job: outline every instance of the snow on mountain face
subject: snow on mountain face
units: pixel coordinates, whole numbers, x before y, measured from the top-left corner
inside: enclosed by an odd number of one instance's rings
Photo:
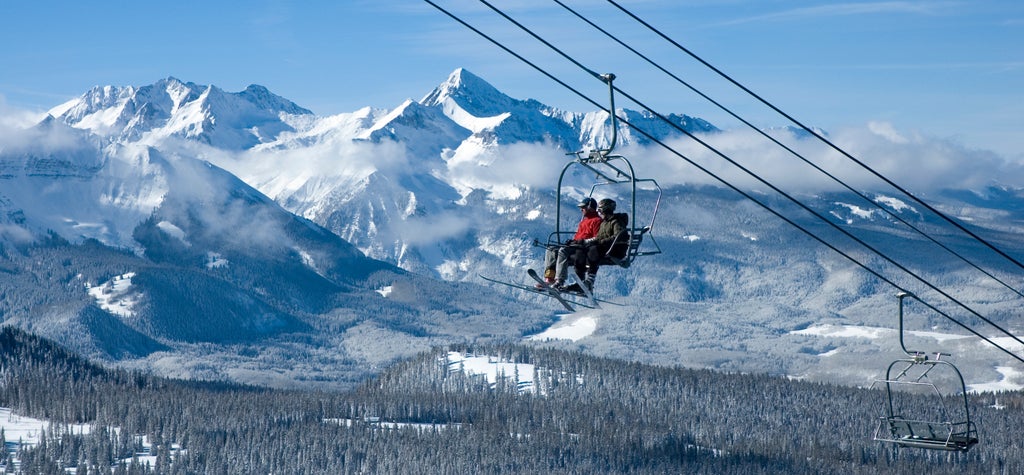
[[[548,142],[567,150],[576,150],[580,143],[580,135],[573,127],[572,121],[575,116],[562,114],[534,100],[516,100],[502,93],[485,81],[462,68],[453,72],[446,81],[424,97],[420,102],[423,106],[438,108],[447,116],[466,129],[473,131],[474,136],[485,143],[495,145],[499,139],[504,143],[527,142]]]
[[[521,108],[523,101],[516,100],[502,93],[484,80],[464,69],[459,67],[450,75],[447,80],[425,96],[418,102],[426,107],[441,107],[444,113],[461,125],[476,132],[483,128],[474,122],[478,120],[501,115],[513,110]]]
[[[0,222],[4,216],[18,216],[17,222],[9,222],[9,226],[15,226],[32,235],[40,235],[49,230],[73,242],[94,239],[114,247],[138,248],[131,236],[133,228],[145,219],[162,201],[168,190],[167,177],[167,162],[146,147],[137,145],[103,147],[81,134],[59,145],[51,145],[46,142],[62,134],[64,125],[46,122],[33,131],[40,139],[39,143],[26,148],[10,149],[0,155],[4,170],[0,183]]]
[[[253,85],[239,93],[227,93],[214,86],[200,86],[193,83],[184,83],[174,78],[167,78],[152,85],[141,87],[96,87],[81,97],[52,109],[49,114],[70,125],[119,140],[138,140],[149,134],[157,137],[178,137],[195,140],[221,148],[239,150],[274,140],[282,132],[292,130],[282,117],[288,115],[303,115],[311,112],[269,92],[265,87]]]
[[[412,101],[407,101],[384,117],[359,137],[378,143],[387,140],[403,144],[408,155],[430,162],[439,159],[443,150],[456,148],[470,136],[470,131],[436,108],[427,107]]]
[[[607,111],[575,113],[558,110],[533,100],[516,100],[502,93],[485,81],[462,68],[453,72],[448,79],[419,101],[426,107],[440,108],[444,114],[463,127],[473,132],[473,137],[468,140],[486,149],[500,144],[526,143],[545,143],[569,152],[607,147],[611,136],[610,129],[611,124]],[[618,114],[625,116],[629,123],[658,139],[664,139],[684,134],[675,127],[691,133],[705,133],[719,130],[705,120],[684,115],[671,114],[666,117],[677,127],[671,126],[647,111],[638,112],[619,108]],[[651,143],[649,138],[620,123],[617,145],[626,146],[633,144],[645,145]]]
[[[607,111],[571,113],[507,96],[461,68],[419,102],[408,101],[391,110],[370,109],[320,118],[256,85],[238,94],[170,79],[146,87],[98,88],[52,111],[56,115],[28,133],[36,135],[0,154],[0,237],[39,235],[49,230],[76,244],[88,238],[137,251],[133,266],[119,264],[88,280],[92,289],[132,272],[130,299],[119,306],[74,287],[90,305],[82,314],[93,336],[145,319],[127,352],[118,339],[100,341],[110,354],[147,355],[166,341],[219,342],[239,334],[252,341],[282,332],[332,329],[346,334],[323,337],[373,362],[389,359],[374,345],[383,333],[414,349],[436,331],[446,335],[511,334],[506,320],[471,328],[446,317],[422,327],[398,307],[430,298],[433,310],[455,306],[471,315],[500,312],[477,306],[481,300],[504,298],[506,290],[424,291],[422,286],[375,280],[372,295],[339,298],[338,289],[371,275],[383,264],[366,259],[359,252],[425,275],[475,283],[477,273],[519,282],[525,268],[539,265],[541,251],[530,243],[552,231],[554,187],[567,152],[604,145],[610,135]],[[888,290],[751,204],[714,187],[675,182],[666,192],[654,233],[664,252],[626,269],[601,269],[598,291],[628,305],[620,312],[603,309],[580,341],[591,351],[609,355],[628,353],[668,363],[824,375],[866,354],[840,351],[824,336],[793,332],[809,322],[853,320],[874,325],[890,324]],[[848,194],[827,193],[806,199],[832,219],[867,235],[884,248],[1003,310],[1013,305],[961,267],[920,257],[929,252],[870,204]],[[1017,250],[1023,203],[1013,192],[992,192],[985,196],[941,196],[961,215]],[[619,145],[660,180],[680,165],[657,161],[638,132],[620,123]],[[662,140],[681,133],[650,113],[620,110],[629,122]],[[874,199],[917,225],[940,228],[912,204],[885,194]],[[673,114],[669,120],[694,134],[718,130],[701,119]],[[224,317],[183,329],[178,319],[182,314]],[[589,192],[590,177],[573,177],[571,196]],[[333,311],[324,327],[299,318]],[[542,313],[550,302],[517,293]],[[382,321],[368,316],[398,311],[401,316]],[[803,215],[789,205],[772,202],[792,215]],[[173,309],[158,314],[148,313],[159,306]],[[157,269],[136,269],[140,261]],[[825,226],[800,221],[814,230]],[[381,307],[381,298],[398,306]]]

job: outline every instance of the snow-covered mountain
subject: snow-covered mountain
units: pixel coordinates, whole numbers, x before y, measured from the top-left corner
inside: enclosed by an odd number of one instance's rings
[[[155,139],[167,137],[180,137],[231,149],[244,149],[260,143],[274,140],[281,132],[293,130],[281,117],[289,115],[311,115],[310,111],[272,93],[262,86],[254,85],[239,93],[228,93],[214,86],[202,86],[170,77],[151,85],[139,87],[119,87],[111,86],[95,87],[80,97],[49,110],[50,115],[60,121],[115,141],[137,141],[150,135]]]
[[[102,127],[113,135],[97,134],[100,129],[80,128],[51,117],[0,148],[0,260],[5,277],[0,284],[0,311],[5,323],[28,328],[87,355],[180,376],[225,377],[276,384],[280,381],[343,385],[359,379],[377,365],[446,341],[461,341],[505,318],[504,314],[474,310],[479,305],[507,306],[508,297],[485,296],[473,302],[439,304],[463,285],[435,282],[373,259],[322,226],[295,215],[219,166],[184,153],[188,143],[224,140],[231,146],[248,130],[218,129],[209,134],[177,136],[172,131],[189,113],[183,99],[164,120],[151,122],[137,140],[127,139],[142,121],[127,121],[125,129]],[[248,95],[258,112],[233,117],[250,126],[285,102],[270,95]],[[526,317],[491,332],[495,335],[517,335],[546,318],[541,311],[525,311]],[[156,111],[137,96],[125,93],[111,106],[123,111],[125,103]],[[84,114],[62,116],[77,125],[98,123],[85,118],[102,116],[109,111],[96,109]],[[207,110],[242,109],[230,99]],[[378,338],[393,338],[396,344],[383,349],[372,344]],[[224,124],[215,113],[195,123]],[[256,368],[280,368],[265,375]]]
[[[322,118],[255,85],[238,94],[169,78],[145,87],[99,87],[51,111],[52,117],[23,133],[24,141],[0,145],[0,232],[4,245],[4,320],[37,330],[83,352],[171,375],[218,377],[281,384],[350,381],[395,358],[443,342],[550,335],[556,307],[543,297],[483,284],[480,274],[522,283],[525,268],[540,266],[541,250],[531,244],[553,230],[555,185],[568,153],[605,146],[611,135],[606,111],[576,113],[509,97],[465,69],[457,69],[433,91],[389,110],[369,108]],[[639,193],[640,208],[659,209],[653,234],[663,252],[626,269],[601,270],[597,290],[618,304],[555,325],[587,324],[563,345],[630,359],[741,371],[761,371],[865,384],[896,350],[895,342],[850,338],[824,328],[894,326],[893,289],[740,195],[709,182],[674,156],[669,158],[621,123],[617,150],[634,155],[639,173],[660,180],[666,191],[659,203],[651,192]],[[908,229],[875,205],[923,228],[1016,284],[1015,269],[905,197],[886,191],[868,191],[869,200],[829,187],[812,188],[770,154],[728,136],[702,119],[673,113],[670,121],[799,185],[799,197],[815,210],[970,302],[983,306],[995,321],[1013,326],[1017,299]],[[1015,255],[1024,253],[1022,193],[1010,187],[933,192],[928,201],[971,225]],[[757,189],[753,193],[796,223],[822,235],[925,297],[935,294],[779,196]],[[676,141],[691,156],[717,171],[721,165],[689,147],[676,130],[647,112],[620,110],[619,114],[664,141]],[[980,383],[1007,377],[996,369],[1000,356],[972,340],[962,340]],[[568,201],[590,193],[594,177],[574,173],[564,183]],[[954,330],[947,320],[918,313],[919,322],[938,332]],[[785,129],[767,129],[800,142],[800,136]]]

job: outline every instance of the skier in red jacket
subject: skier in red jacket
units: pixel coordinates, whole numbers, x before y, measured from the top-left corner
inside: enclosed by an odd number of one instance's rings
[[[566,280],[570,258],[576,254],[586,240],[591,239],[597,235],[602,219],[597,212],[597,201],[590,197],[585,197],[577,204],[582,214],[581,220],[578,225],[575,235],[562,246],[549,246],[545,253],[545,260],[544,277],[546,282],[557,289],[563,288]],[[542,284],[537,284],[537,288],[543,288]]]

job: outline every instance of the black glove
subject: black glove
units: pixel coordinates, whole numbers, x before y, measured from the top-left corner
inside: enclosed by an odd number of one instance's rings
[[[573,239],[570,239],[565,242],[566,247],[567,246],[574,246],[579,243],[577,241]]]

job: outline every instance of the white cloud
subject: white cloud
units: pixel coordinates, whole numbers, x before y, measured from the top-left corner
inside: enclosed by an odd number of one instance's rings
[[[441,213],[437,215],[419,216],[412,216],[403,221],[394,223],[394,232],[410,245],[424,245],[433,244],[448,238],[456,237],[465,235],[470,229],[480,224],[467,217],[453,213]]]
[[[0,95],[0,140],[5,139],[5,130],[9,129],[15,131],[27,128],[37,123],[45,117],[45,113],[28,111],[10,106],[3,95]]]
[[[4,224],[0,223],[0,241],[8,241],[20,244],[32,242],[34,237],[30,231],[24,228],[14,224]]]
[[[516,143],[497,147],[477,146],[468,151],[465,145],[459,149],[448,163],[448,175],[458,187],[485,189],[499,196],[514,198],[519,187],[549,187],[556,183],[562,168],[569,160],[562,151],[549,144]]]
[[[913,132],[900,131],[888,123],[874,122],[861,127],[849,127],[831,132],[827,138],[834,144],[891,181],[912,192],[919,192],[950,188],[974,189],[996,183],[1016,186],[1024,183],[1024,171],[1020,163],[1008,161],[990,151],[970,149],[951,140],[924,136]],[[729,158],[787,192],[811,192],[837,190],[844,187],[791,153],[774,144],[755,131],[725,131],[700,138]],[[789,133],[775,131],[773,136],[816,166],[857,189],[884,190],[891,188],[885,182],[852,160],[818,140],[810,138],[798,139]],[[716,180],[670,152],[656,146],[641,152],[650,156],[643,159],[632,158],[647,174],[657,176],[662,186],[681,183],[720,183]],[[692,139],[684,138],[670,143],[676,150],[721,178],[744,189],[766,190],[766,186]]]
[[[910,142],[904,137],[894,128],[892,124],[884,122],[869,122],[867,126],[868,130],[873,133],[888,140],[893,143],[900,144],[905,144]]]

